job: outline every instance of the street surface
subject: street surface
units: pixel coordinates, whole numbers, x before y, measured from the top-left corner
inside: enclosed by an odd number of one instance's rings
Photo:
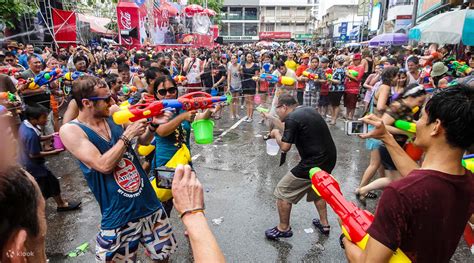
[[[292,238],[275,241],[267,241],[263,232],[279,223],[273,191],[280,178],[298,162],[299,158],[295,146],[288,155],[286,164],[279,167],[279,156],[267,156],[262,136],[267,133],[265,125],[257,123],[261,117],[256,115],[252,123],[232,121],[228,117],[228,108],[225,108],[225,115],[223,119],[216,121],[215,137],[222,135],[222,140],[209,145],[197,145],[192,143],[191,150],[194,165],[205,192],[206,216],[213,232],[228,262],[346,262],[344,253],[339,244],[340,230],[337,223],[337,217],[328,205],[329,219],[332,229],[328,237],[322,236],[312,225],[311,221],[317,214],[314,204],[303,201],[293,207],[291,221],[294,234]],[[98,206],[86,183],[75,159],[69,153],[65,152],[48,159],[47,165],[60,179],[63,194],[68,199],[82,200],[82,209],[77,211],[57,214],[53,199],[48,200],[46,209],[48,228],[46,243],[46,253],[51,262],[94,262],[95,237],[100,224],[100,214]],[[354,190],[368,163],[368,153],[365,149],[363,140],[356,137],[346,136],[343,129],[343,121],[339,120],[337,126],[330,128],[338,153],[337,163],[333,173],[339,182],[346,198],[355,201]],[[173,262],[192,262],[192,256],[189,244],[183,233],[183,227],[175,211],[172,211],[171,220],[178,242],[178,250],[172,257]],[[474,262],[474,257],[470,252],[462,239],[451,262]],[[89,251],[75,258],[66,258],[67,253],[84,242],[90,242]],[[372,213],[375,209],[376,200],[367,200],[367,207]],[[140,262],[150,262],[141,249],[139,256]]]

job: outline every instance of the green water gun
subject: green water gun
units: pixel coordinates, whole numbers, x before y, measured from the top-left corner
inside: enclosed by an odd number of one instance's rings
[[[349,74],[355,78],[357,78],[359,74],[357,71],[350,69],[348,70],[348,74]]]
[[[259,112],[262,113],[268,113],[270,110],[261,106],[259,106],[255,109]]]
[[[83,254],[88,250],[89,246],[89,242],[84,242],[84,243],[80,245],[73,250],[68,253],[68,257],[72,258]]]
[[[468,170],[474,173],[474,154],[470,154],[463,157],[462,162],[463,167],[464,167]]]
[[[395,124],[395,127],[401,130],[413,133],[416,133],[416,125],[415,123],[402,120],[396,120],[394,126]]]

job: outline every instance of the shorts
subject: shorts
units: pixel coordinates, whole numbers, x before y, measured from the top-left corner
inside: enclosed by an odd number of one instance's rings
[[[358,94],[356,94],[344,93],[344,106],[348,109],[355,109],[357,104],[358,96]]]
[[[329,100],[329,104],[334,107],[340,106],[341,99],[343,95],[343,92],[339,91],[340,92],[329,92],[328,98]]]
[[[110,230],[100,230],[96,239],[96,262],[135,262],[139,243],[143,245],[150,254],[151,259],[156,260],[165,260],[177,249],[176,240],[167,216],[163,208],[159,208],[156,212],[148,216],[134,220],[119,228]]]
[[[323,107],[328,106],[329,104],[329,100],[328,95],[320,95],[319,99],[318,106]]]
[[[230,86],[230,92],[233,93],[242,93],[242,89],[241,87],[237,88],[235,88],[232,86]]]
[[[60,189],[60,185],[59,181],[51,171],[47,170],[47,175],[45,176],[35,178],[35,179],[38,184],[44,198],[45,199],[56,196],[59,196],[61,192]]]
[[[381,145],[379,148],[380,158],[381,156],[381,162],[384,167],[385,170],[397,170],[397,169],[385,145]]]
[[[311,180],[307,179],[299,178],[295,176],[290,172],[289,172],[280,180],[275,189],[274,194],[278,199],[281,199],[293,204],[296,204],[306,195],[307,202],[312,202],[317,201],[321,198],[313,191]]]
[[[256,93],[256,88],[246,87],[248,88],[243,88],[242,90],[242,94],[247,95],[255,95]]]
[[[381,144],[382,144],[380,140],[375,139],[371,138],[368,138],[366,141],[366,149],[370,151],[376,150],[380,148]]]

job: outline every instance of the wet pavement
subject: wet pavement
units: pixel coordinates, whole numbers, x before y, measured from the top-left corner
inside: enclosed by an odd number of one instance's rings
[[[232,121],[227,117],[216,121],[215,133],[216,137],[224,133],[221,139],[209,145],[197,145],[192,143],[191,150],[194,165],[205,192],[206,216],[213,232],[228,262],[345,262],[346,260],[338,241],[340,233],[336,216],[329,206],[329,222],[332,227],[331,234],[327,237],[322,235],[313,227],[311,222],[317,215],[314,205],[303,200],[292,208],[291,224],[294,232],[293,237],[279,241],[265,240],[264,231],[278,224],[278,217],[273,191],[279,179],[299,161],[295,146],[288,154],[287,163],[279,167],[279,156],[270,156],[266,154],[263,136],[267,132],[265,125],[257,123],[261,118],[257,115],[252,123],[241,122],[235,129],[229,130],[237,121]],[[51,262],[94,262],[95,235],[98,231],[101,219],[99,208],[80,171],[76,160],[66,152],[48,159],[48,166],[60,179],[63,195],[69,200],[82,200],[82,210],[65,213],[57,213],[54,201],[50,199],[47,203],[47,213],[48,231],[46,241],[46,253]],[[368,163],[368,153],[365,149],[363,140],[356,137],[346,136],[343,129],[343,122],[339,121],[336,126],[330,128],[338,153],[337,163],[333,173],[340,183],[342,191],[348,199],[355,201],[354,191]],[[172,257],[173,262],[192,262],[190,246],[183,234],[183,227],[174,210],[171,216],[171,220],[178,242],[178,250]],[[470,252],[462,239],[451,262],[474,262],[474,257]],[[66,258],[66,253],[85,242],[89,242],[89,249],[83,254],[75,258]],[[376,200],[367,200],[367,209],[374,213]],[[139,257],[140,262],[151,262],[141,250]]]

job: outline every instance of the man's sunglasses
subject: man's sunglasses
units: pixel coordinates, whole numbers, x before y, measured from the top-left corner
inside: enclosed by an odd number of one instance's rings
[[[111,103],[110,102],[112,98],[112,97],[113,96],[109,95],[105,97],[91,97],[85,98],[91,101],[100,101],[102,100],[107,103]]]
[[[13,59],[5,59],[6,62],[13,62],[15,60]]]
[[[158,94],[162,96],[164,96],[168,93],[171,94],[175,94],[177,92],[177,88],[175,87],[171,87],[167,89],[161,89],[157,90]]]

